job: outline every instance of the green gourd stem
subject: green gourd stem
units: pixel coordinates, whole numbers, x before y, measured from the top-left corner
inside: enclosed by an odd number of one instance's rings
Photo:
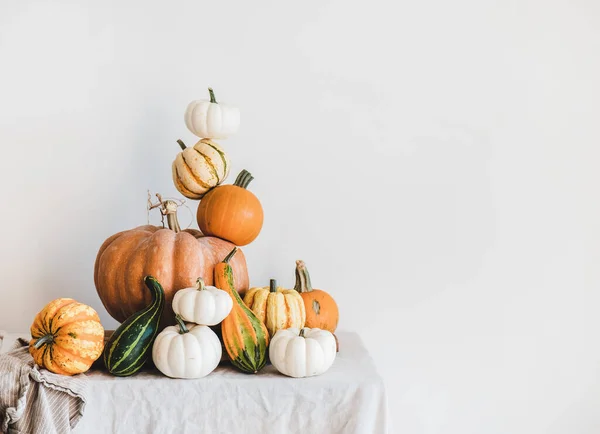
[[[228,264],[229,262],[233,257],[237,251],[237,247],[234,247],[232,251],[224,258],[222,262]]]
[[[208,89],[210,97],[210,103],[213,103],[218,104],[218,102],[216,100],[213,89],[209,87]]]
[[[179,328],[179,334],[184,334],[189,332],[182,318],[178,313],[175,317],[176,322],[177,321]]]
[[[180,139],[178,139],[177,142],[183,151],[184,150],[187,148],[183,141]]]
[[[299,260],[296,263],[296,268],[295,272],[296,276],[296,281],[294,289],[300,293],[309,292],[313,291],[313,289],[308,271],[303,261]]]
[[[238,175],[235,182],[234,181],[234,185],[246,189],[250,183],[254,178],[251,174],[251,173],[244,169]]]
[[[35,350],[36,349],[38,349],[43,345],[48,343],[52,343],[54,340],[54,336],[52,335],[44,335],[38,339],[34,345]]]
[[[204,290],[206,288],[205,285],[204,281],[202,277],[199,277],[196,282],[196,289],[200,291]]]
[[[144,282],[146,286],[151,293],[152,299],[152,303],[143,310],[148,311],[153,309],[155,305],[162,303],[164,297],[160,297],[160,292],[163,291],[162,287],[156,278],[149,275],[144,278]],[[157,283],[159,285],[152,285],[153,282]]]
[[[270,279],[270,292],[272,293],[277,292],[277,287],[276,280],[274,279]]]
[[[299,336],[303,338],[305,337],[305,330],[303,327],[300,331]]]

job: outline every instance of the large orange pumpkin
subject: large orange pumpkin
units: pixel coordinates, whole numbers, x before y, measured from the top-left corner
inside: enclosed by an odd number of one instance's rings
[[[144,276],[151,275],[161,282],[165,293],[166,301],[162,316],[161,325],[165,326],[174,323],[175,315],[172,310],[172,300],[176,291],[193,286],[199,277],[203,278],[206,285],[213,285],[214,267],[234,247],[231,243],[217,238],[205,236],[197,230],[192,229],[180,230],[176,215],[177,205],[172,201],[164,201],[160,200],[161,211],[166,217],[169,228],[147,225],[115,234],[106,240],[101,246],[96,259],[94,274],[95,285],[99,296],[109,314],[118,321],[122,322],[133,314],[151,303],[151,295],[144,284]],[[248,289],[249,281],[245,257],[240,250],[232,261],[238,291],[242,292]]]
[[[262,205],[256,196],[246,188],[254,177],[244,169],[238,176],[233,185],[220,185],[207,192],[200,202],[197,212],[197,221],[201,231],[206,235],[218,237],[229,241],[238,246],[243,246],[249,244],[257,237],[261,230],[264,217]]]
[[[299,292],[304,302],[306,314],[306,327],[311,328],[318,328],[329,331],[333,333],[337,327],[339,319],[339,312],[337,304],[331,295],[324,291],[317,289],[313,289],[308,271],[304,262],[299,259],[296,263],[296,284],[294,289]]]
[[[95,360],[99,359],[104,347],[104,330],[101,324],[97,313],[93,308],[69,298],[60,298],[49,303],[38,313],[31,327],[31,334],[32,338],[29,344],[29,351],[33,357],[36,364],[54,373],[65,375],[73,375],[87,371]]]

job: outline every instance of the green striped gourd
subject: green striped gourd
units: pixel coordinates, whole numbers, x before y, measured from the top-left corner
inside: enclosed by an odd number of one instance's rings
[[[267,359],[267,350],[269,339],[269,335],[265,325],[243,302],[235,288],[233,270],[229,262],[238,249],[234,248],[223,261],[216,265],[214,269],[214,286],[229,293],[233,300],[233,307],[230,313],[221,324],[221,330],[224,347],[232,364],[240,370],[246,373],[256,373],[265,366]]]
[[[152,295],[152,301],[150,305],[132,315],[116,329],[106,345],[104,351],[104,358],[105,366],[111,374],[118,376],[129,376],[139,371],[150,356],[153,342],[158,332],[160,319],[165,303],[165,295],[161,285],[153,276],[145,276],[144,282]]]

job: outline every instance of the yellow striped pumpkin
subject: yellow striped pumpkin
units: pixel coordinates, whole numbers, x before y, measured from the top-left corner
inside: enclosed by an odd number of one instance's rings
[[[271,338],[272,338],[279,329],[295,328],[301,329],[305,326],[306,318],[305,306],[302,298],[298,292],[294,290],[277,287],[275,279],[270,279],[270,287],[259,287],[248,290],[244,298],[244,302],[266,326]]]
[[[69,298],[60,298],[49,303],[38,313],[31,327],[32,338],[29,344],[29,350],[36,364],[56,374],[73,375],[87,371],[95,360],[99,358],[102,353],[104,345],[104,330],[100,322],[98,314],[93,308]]]
[[[179,192],[186,197],[192,199],[201,199],[208,191],[222,183],[228,175],[230,167],[230,162],[228,156],[220,146],[215,142],[206,138],[200,140],[192,147],[188,147],[180,140],[177,141],[182,150],[177,156],[172,165],[172,172],[174,184]]]

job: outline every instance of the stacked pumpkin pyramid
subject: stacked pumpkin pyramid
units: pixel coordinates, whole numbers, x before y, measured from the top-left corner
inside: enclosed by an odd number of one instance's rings
[[[118,376],[134,375],[151,359],[162,374],[177,378],[200,378],[212,372],[220,362],[223,347],[231,364],[243,372],[256,374],[269,360],[280,373],[296,377],[316,375],[326,371],[335,359],[337,342],[334,334],[339,316],[336,302],[327,292],[312,288],[309,274],[303,261],[296,261],[296,286],[292,289],[282,289],[271,279],[269,286],[250,288],[245,256],[239,247],[252,243],[260,233],[263,222],[263,211],[260,200],[247,188],[254,177],[244,169],[232,185],[223,185],[231,166],[227,152],[216,141],[237,133],[240,117],[238,108],[217,102],[213,91],[209,88],[210,100],[191,101],[185,113],[186,127],[201,139],[191,148],[178,140],[181,150],[172,164],[173,181],[178,191],[189,199],[198,200],[197,220],[200,230],[180,228],[177,217],[178,202],[164,199],[157,194],[158,202],[149,204],[149,209],[159,208],[168,227],[146,225],[112,235],[100,246],[94,269],[94,281],[99,296],[108,313],[121,323],[105,344],[103,328],[95,310],[70,299],[54,300],[39,313],[32,327],[30,350],[37,363],[50,370],[67,375],[86,371],[101,354],[108,372]],[[56,326],[66,317],[77,319],[65,329]]]

